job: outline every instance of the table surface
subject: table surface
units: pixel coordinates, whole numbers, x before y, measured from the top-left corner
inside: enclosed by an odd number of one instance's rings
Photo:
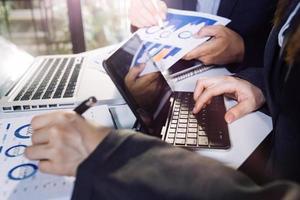
[[[231,148],[227,150],[221,150],[203,149],[196,152],[198,153],[213,158],[222,162],[226,165],[236,169],[243,164],[243,163],[251,154],[266,137],[270,132],[272,128],[272,123],[271,118],[260,112],[254,112],[229,125],[229,131],[231,143]],[[194,90],[197,79],[204,77],[224,75],[230,73],[225,69],[213,69],[176,83],[175,88],[176,91],[192,91]],[[126,104],[122,106],[114,107],[112,108],[114,115],[119,127],[126,128],[131,128],[135,120],[134,116]],[[18,62],[24,64],[20,58],[24,58],[27,63],[32,57],[12,44],[0,37],[0,52],[7,51],[13,56],[6,57],[6,62],[0,63],[0,69],[3,64],[9,63],[8,58],[13,59],[15,64],[15,58],[18,57]],[[97,65],[110,53],[113,47],[104,48],[85,53],[91,61],[89,62]],[[29,113],[17,113],[6,114],[0,113],[0,119],[25,115]],[[227,109],[234,105],[235,102],[227,99],[225,100]],[[32,114],[38,114],[41,112],[29,112]],[[103,70],[100,65],[99,70]],[[0,54],[0,60],[3,58]],[[106,76],[103,72],[103,76]]]

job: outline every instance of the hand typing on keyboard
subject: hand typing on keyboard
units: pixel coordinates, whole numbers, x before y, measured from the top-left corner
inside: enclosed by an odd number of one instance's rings
[[[226,76],[219,76],[221,77],[207,78],[199,79],[196,86],[194,93],[195,107],[194,105],[193,113],[197,113],[204,107],[209,104],[212,97],[225,94],[224,95],[237,101],[238,104],[227,111],[225,115],[225,119],[227,123],[231,123],[245,115],[250,113],[260,108],[265,102],[265,98],[261,90],[257,87],[250,83],[246,81],[236,77]]]

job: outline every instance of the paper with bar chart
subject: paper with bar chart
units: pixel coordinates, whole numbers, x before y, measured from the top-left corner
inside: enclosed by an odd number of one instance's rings
[[[134,64],[140,64],[144,62],[149,55],[158,66],[158,68],[150,67],[153,65],[147,65],[143,73],[144,74],[160,70],[162,72],[168,69],[185,55],[189,52],[209,39],[210,38],[198,38],[194,37],[199,31],[202,27],[210,25],[226,25],[231,21],[225,18],[203,13],[197,12],[177,10],[173,9],[169,9],[167,15],[163,28],[156,26],[140,29],[137,33],[141,39],[144,43],[143,48],[140,48],[140,51],[134,60]]]

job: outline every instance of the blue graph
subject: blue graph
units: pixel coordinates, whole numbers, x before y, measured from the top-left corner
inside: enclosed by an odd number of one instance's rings
[[[24,145],[20,144],[21,145],[16,145],[9,148],[5,151],[5,155],[8,157],[15,157],[20,156],[24,154],[25,148],[28,146]]]
[[[27,125],[24,125],[18,128],[15,132],[15,136],[18,138],[22,139],[26,139],[30,138],[30,135],[25,135],[29,133],[27,131],[30,126],[30,124],[25,124]],[[24,130],[26,131],[23,131]],[[24,132],[26,133],[23,133]]]
[[[27,164],[22,164],[15,167],[11,169],[8,173],[8,177],[9,179],[17,181],[26,179],[33,176],[37,171],[38,167],[36,165],[29,163]]]
[[[201,17],[197,16],[191,16],[181,15],[169,13],[168,12],[166,20],[168,23],[166,27],[164,28],[172,27],[176,29],[173,31],[176,31],[187,25],[198,25],[202,23],[205,23],[206,27],[208,25],[212,25],[216,23],[216,21],[211,19]]]
[[[166,55],[162,54],[161,58],[158,60],[155,61],[159,61],[163,59],[163,60],[176,55],[180,50],[181,52],[181,48],[175,47],[168,45],[164,45],[159,43],[147,42],[143,44],[143,45],[140,49],[137,56],[136,55],[136,59],[134,62],[134,66],[144,63],[151,58],[155,58],[157,56],[161,57],[160,56],[160,55],[163,51],[167,51]]]

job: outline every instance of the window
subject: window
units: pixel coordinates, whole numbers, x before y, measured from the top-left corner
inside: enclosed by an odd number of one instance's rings
[[[70,34],[68,12],[67,0],[2,0],[0,4],[0,35],[6,38],[25,50],[34,55],[51,54],[59,54],[72,53],[72,43]],[[130,27],[127,15],[127,11],[129,0],[81,0],[81,7],[83,22],[86,50],[89,50],[117,43],[129,36],[130,32]]]

